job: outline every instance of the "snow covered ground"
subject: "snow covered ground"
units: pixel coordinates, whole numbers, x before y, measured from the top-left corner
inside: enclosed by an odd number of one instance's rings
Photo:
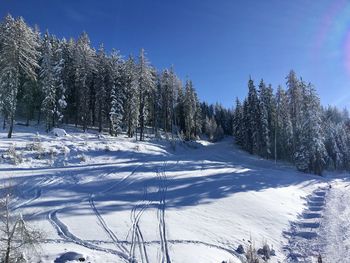
[[[300,254],[300,244],[305,241],[317,248],[309,259],[312,263],[318,251],[325,252],[334,259],[325,262],[341,262],[338,251],[350,258],[349,220],[350,210],[345,209],[350,198],[345,176],[338,175],[335,182],[329,175],[325,178],[300,173],[287,164],[271,162],[248,154],[234,147],[231,137],[217,143],[200,142],[189,146],[178,142],[175,148],[166,140],[151,140],[140,142],[122,136],[117,138],[95,133],[82,133],[73,128],[67,129],[67,133],[49,134],[38,132],[34,128],[16,127],[14,139],[7,139],[4,132],[0,132],[0,150],[3,156],[0,166],[0,186],[12,185],[15,197],[12,210],[22,213],[31,224],[44,231],[45,238],[38,253],[28,255],[31,262],[67,262],[62,255],[68,252],[74,252],[65,256],[80,254],[90,262],[128,262],[132,257],[137,262],[219,262],[225,261],[240,262],[240,256],[235,250],[240,243],[245,247],[252,241],[258,249],[266,243],[277,252],[270,262],[285,262],[291,253]],[[304,223],[317,231],[302,231],[299,227]],[[321,207],[315,203],[323,201]],[[327,189],[330,182],[334,187]],[[341,242],[341,247],[334,248]]]

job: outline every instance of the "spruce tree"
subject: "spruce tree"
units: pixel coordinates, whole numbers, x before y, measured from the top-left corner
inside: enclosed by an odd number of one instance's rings
[[[28,27],[22,18],[15,19],[8,14],[0,26],[1,35],[0,35],[2,46],[0,50],[0,90],[1,110],[4,116],[9,119],[10,124],[9,125],[8,138],[12,138],[17,101],[17,96],[19,88],[21,75],[26,77],[26,78],[35,80],[37,76],[36,71],[38,67],[38,55],[37,48],[38,46],[36,34],[30,27]]]

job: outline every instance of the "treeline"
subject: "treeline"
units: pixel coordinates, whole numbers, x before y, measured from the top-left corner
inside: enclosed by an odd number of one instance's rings
[[[251,78],[248,83],[248,95],[242,102],[237,99],[234,114],[233,131],[237,144],[250,153],[259,155],[267,159],[275,159],[284,160],[294,163],[300,171],[321,174],[324,169],[350,170],[350,132],[349,115],[346,109],[341,112],[335,107],[330,106],[325,108],[320,105],[320,100],[313,85],[298,78],[292,70],[286,78],[286,89],[279,86],[275,94],[270,84],[266,85],[262,79],[257,88]]]
[[[232,112],[219,105],[210,105],[200,102],[191,80],[186,80],[184,86],[172,68],[159,71],[151,65],[142,49],[137,59],[131,56],[125,59],[114,49],[108,54],[101,43],[97,51],[91,45],[88,35],[84,32],[77,40],[71,39],[60,39],[47,32],[42,36],[37,28],[33,29],[24,22],[23,18],[15,18],[8,14],[0,24],[0,109],[4,120],[3,128],[9,127],[8,137],[12,136],[15,117],[26,118],[27,126],[32,119],[45,122],[47,131],[64,123],[71,123],[81,126],[84,131],[89,127],[98,127],[98,131],[108,130],[111,135],[117,136],[121,131],[125,131],[129,137],[137,136],[140,140],[144,139],[146,127],[151,129],[156,135],[161,129],[168,133],[181,134],[186,140],[195,139],[202,133],[206,133],[213,140],[222,136],[224,132],[228,134],[232,134]]]

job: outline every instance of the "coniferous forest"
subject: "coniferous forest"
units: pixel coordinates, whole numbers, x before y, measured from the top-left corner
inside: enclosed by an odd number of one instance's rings
[[[76,39],[59,39],[47,31],[43,32],[26,24],[23,18],[14,18],[9,14],[0,23],[0,107],[3,120],[3,129],[8,129],[8,137],[11,138],[16,120],[23,120],[27,126],[31,122],[44,123],[47,131],[64,124],[73,124],[85,130],[92,128],[107,132],[114,136],[123,132],[142,141],[149,132],[156,135],[161,131],[175,135],[185,140],[194,140],[204,135],[211,141],[220,140],[225,135],[234,135],[236,144],[249,153],[259,155],[267,159],[284,160],[294,163],[298,170],[318,174],[326,169],[339,170],[350,170],[350,124],[347,109],[340,110],[333,106],[323,107],[314,86],[300,78],[292,71],[285,77],[285,87],[278,86],[276,90],[262,80],[258,84],[249,78],[248,85],[248,95],[242,102],[237,98],[233,109],[228,109],[217,103],[213,105],[199,100],[193,83],[189,78],[183,83],[176,74],[173,67],[160,70],[153,67],[142,48],[138,57],[128,56],[124,57],[116,50],[107,53],[102,43],[96,50],[90,43],[88,34],[84,32]]]

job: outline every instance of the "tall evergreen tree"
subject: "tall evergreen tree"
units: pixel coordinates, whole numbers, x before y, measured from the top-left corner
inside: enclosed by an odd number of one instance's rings
[[[0,35],[2,46],[0,50],[0,96],[2,111],[5,118],[9,118],[10,123],[8,137],[11,139],[14,125],[14,121],[17,103],[17,95],[20,83],[20,77],[23,76],[35,80],[37,76],[36,73],[38,55],[37,49],[38,45],[36,35],[32,29],[28,27],[22,18],[15,19],[8,14],[0,26],[1,35]]]
[[[76,121],[80,120],[84,131],[86,131],[91,116],[90,113],[91,101],[90,99],[93,82],[93,74],[95,71],[95,51],[91,48],[89,39],[88,35],[84,32],[79,38],[76,44],[74,56],[75,70],[75,81],[78,88],[76,100],[77,100],[78,110],[76,113]]]
[[[44,95],[44,99],[42,103],[42,112],[44,113],[46,120],[46,130],[49,131],[55,124],[54,117],[56,110],[56,90],[54,80],[54,67],[53,58],[52,43],[52,39],[48,32],[45,33],[42,45],[42,54],[40,66],[41,66],[40,77],[40,81],[42,89]]]
[[[141,141],[144,140],[144,132],[147,115],[147,98],[151,92],[155,87],[155,76],[148,60],[145,56],[145,52],[142,48],[139,57],[139,62],[136,68],[136,77],[134,85],[137,87],[138,96],[139,116],[139,124],[140,132],[139,137]]]

